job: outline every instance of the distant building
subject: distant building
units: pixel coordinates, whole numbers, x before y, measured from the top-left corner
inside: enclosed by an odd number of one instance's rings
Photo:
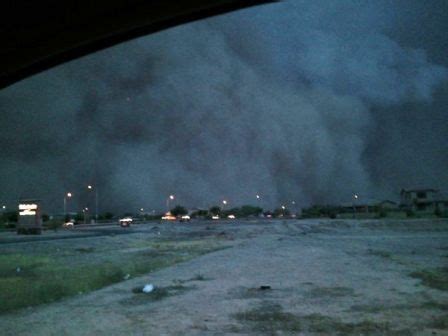
[[[437,210],[442,211],[446,211],[448,208],[448,197],[435,189],[416,189],[408,190],[402,189],[400,194],[401,202],[400,206],[405,209],[410,210],[421,212],[433,212]]]

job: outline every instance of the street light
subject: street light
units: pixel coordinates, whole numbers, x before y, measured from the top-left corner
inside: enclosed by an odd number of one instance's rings
[[[224,200],[222,201],[223,205],[223,211],[224,209],[227,204],[227,200]]]
[[[353,218],[357,217],[356,216],[356,207],[355,202],[358,198],[358,195],[357,194],[353,194]]]
[[[85,207],[83,210],[84,220],[84,224],[87,224],[86,218],[86,214],[88,211],[89,210],[88,207]]]
[[[171,211],[170,210],[169,207],[170,209],[170,201],[175,199],[175,196],[173,195],[169,195],[169,197],[167,199],[166,204],[167,208],[167,212]]]
[[[98,187],[96,187],[95,190],[95,217],[96,223],[98,220]],[[90,190],[94,189],[92,185],[88,185],[87,188]]]
[[[71,198],[73,193],[69,192],[64,195],[64,221],[67,214],[67,198]]]
[[[256,197],[259,201],[260,198],[260,195],[257,194]]]

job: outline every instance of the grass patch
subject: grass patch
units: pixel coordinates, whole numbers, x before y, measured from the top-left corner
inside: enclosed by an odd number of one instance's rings
[[[95,251],[96,250],[92,247],[79,247],[81,248],[76,248],[75,251],[83,253],[91,253]]]
[[[430,326],[433,328],[445,330],[448,330],[448,315],[441,315],[443,316],[436,317],[432,322]]]
[[[423,303],[411,304],[404,304],[388,305],[390,306],[384,305],[354,305],[350,308],[349,312],[366,313],[374,313],[398,311],[423,310],[433,310],[448,311],[448,304],[444,303],[440,303],[432,300]]]
[[[344,322],[337,318],[326,316],[320,314],[300,315],[296,315],[288,312],[284,312],[280,305],[265,302],[256,308],[247,311],[234,314],[234,318],[254,332],[263,333],[276,334],[284,332],[288,333],[293,332],[308,332],[324,334],[349,335],[411,335],[410,330],[393,330],[388,323],[381,323],[368,320],[364,320],[359,322]]]
[[[422,284],[428,287],[446,291],[448,288],[448,267],[441,267],[443,268],[428,269],[412,272],[410,275],[411,277],[419,279],[422,281]]]
[[[429,301],[422,304],[421,307],[427,309],[434,309],[444,311],[448,311],[448,303],[441,303],[434,301]]]
[[[265,303],[264,303],[259,307],[247,311],[234,314],[234,318],[243,323],[249,326],[250,329],[255,332],[261,332],[274,334],[280,331],[298,332],[302,331],[302,326],[299,317],[287,312],[284,312],[281,306],[277,304]]]
[[[307,296],[315,298],[331,298],[349,296],[353,296],[355,291],[351,288],[345,287],[341,287],[335,286],[337,287],[320,287],[314,288],[307,293]]]
[[[207,242],[189,244],[185,241],[168,253],[164,253],[177,244],[166,242],[161,248],[163,252],[157,251],[149,255],[137,252],[133,253],[121,253],[121,249],[129,248],[129,244],[125,246],[119,245],[119,248],[102,251],[88,247],[81,247],[74,249],[65,248],[63,253],[53,251],[45,245],[39,255],[34,248],[23,254],[0,254],[0,314],[22,308],[56,301],[63,298],[93,291],[124,280],[130,276],[134,277],[158,270],[216,250],[218,246]],[[169,290],[173,291],[176,287],[170,287]],[[163,295],[163,291],[157,294]]]
[[[210,280],[203,275],[201,274],[196,274],[195,276],[188,280],[191,281],[205,281]]]
[[[391,253],[386,251],[380,250],[373,250],[369,249],[368,252],[368,253],[372,255],[381,257],[386,259],[390,259],[392,257]]]

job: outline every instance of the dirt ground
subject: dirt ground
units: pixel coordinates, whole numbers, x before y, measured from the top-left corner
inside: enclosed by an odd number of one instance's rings
[[[226,247],[179,264],[121,282],[87,294],[82,294],[53,303],[24,309],[0,315],[0,334],[6,335],[264,335],[448,335],[448,220],[365,220],[290,220],[280,221],[253,221],[146,224],[113,239],[129,239],[134,235],[140,237],[172,237],[215,240]],[[8,243],[8,249],[32,249],[34,244],[46,244],[42,242]],[[141,293],[140,288],[149,282],[157,288],[150,294]],[[97,248],[109,241],[98,235],[96,243]],[[64,244],[72,244],[80,239],[63,239]]]

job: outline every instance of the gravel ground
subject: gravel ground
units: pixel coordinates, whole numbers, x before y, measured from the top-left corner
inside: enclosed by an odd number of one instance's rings
[[[113,238],[132,239],[133,235],[155,237],[216,239],[225,242],[228,248],[200,256],[192,260],[86,294],[50,304],[26,309],[0,316],[1,335],[242,335],[430,335],[448,335],[448,285],[447,281],[448,241],[448,220],[369,221],[343,220],[255,221],[179,223],[139,226],[138,232]],[[149,295],[135,290],[147,283],[155,284],[157,292]],[[8,244],[8,249],[32,249],[34,244],[45,244],[45,241],[25,244]],[[66,246],[72,244],[86,244],[80,239],[64,239],[56,243]],[[108,239],[91,237],[97,249]]]

